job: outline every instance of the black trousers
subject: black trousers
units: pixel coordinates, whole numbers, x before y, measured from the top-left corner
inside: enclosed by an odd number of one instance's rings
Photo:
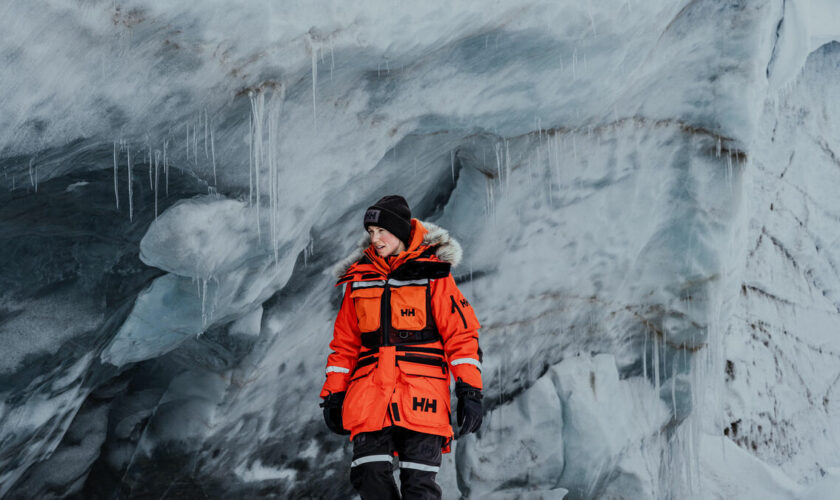
[[[394,426],[377,431],[357,434],[353,440],[353,461],[351,465],[351,483],[363,500],[377,500],[398,499],[413,500],[440,499],[442,493],[434,478],[441,464],[441,448],[445,439],[441,436],[422,433]],[[393,454],[396,450],[399,458],[401,488],[399,492],[393,477]]]

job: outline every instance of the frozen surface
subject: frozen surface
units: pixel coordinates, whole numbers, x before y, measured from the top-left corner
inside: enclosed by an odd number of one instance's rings
[[[293,227],[284,228],[280,233],[290,238],[272,252],[271,243],[261,241],[255,210],[241,202],[213,197],[192,199],[176,204],[154,221],[140,243],[140,258],[148,265],[158,267],[171,273],[157,279],[139,294],[130,314],[101,356],[102,361],[119,366],[156,357],[171,351],[187,339],[200,334],[215,324],[224,324],[249,314],[283,285],[291,274],[299,249],[294,249],[296,232]],[[255,328],[246,323],[236,328]]]
[[[351,251],[362,230],[358,215],[373,200],[392,191],[406,195],[416,216],[450,229],[466,252],[455,278],[481,316],[487,423],[479,435],[458,440],[439,477],[449,498],[828,498],[840,465],[837,326],[840,307],[838,175],[840,108],[838,7],[833,1],[674,1],[418,3],[395,13],[390,2],[266,4],[209,1],[182,6],[159,0],[64,2],[6,2],[0,9],[4,92],[0,99],[0,260],[0,450],[0,496],[209,497],[349,498],[349,442],[326,433],[316,403],[335,310],[340,299],[329,270]]]

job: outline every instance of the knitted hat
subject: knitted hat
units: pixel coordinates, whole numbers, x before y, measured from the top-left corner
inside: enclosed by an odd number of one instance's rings
[[[411,212],[407,202],[402,196],[396,195],[389,195],[380,199],[365,212],[364,223],[365,228],[372,225],[381,227],[392,233],[408,247],[411,230]]]

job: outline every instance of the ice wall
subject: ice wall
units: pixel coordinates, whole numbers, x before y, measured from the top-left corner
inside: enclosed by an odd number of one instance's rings
[[[390,3],[266,5],[210,1],[194,7],[140,1],[11,3],[2,7],[5,92],[0,98],[3,260],[0,320],[0,497],[254,496],[347,498],[349,443],[325,432],[316,399],[338,299],[330,270],[359,240],[361,210],[384,193],[400,192],[410,200],[416,216],[447,227],[464,245],[466,261],[454,273],[482,320],[487,424],[479,435],[457,442],[439,478],[450,497],[725,498],[759,492],[785,499],[827,491],[837,463],[832,349],[834,208],[837,46],[819,46],[836,35],[823,21],[837,9],[825,2],[508,2],[468,5],[427,2],[394,14]]]

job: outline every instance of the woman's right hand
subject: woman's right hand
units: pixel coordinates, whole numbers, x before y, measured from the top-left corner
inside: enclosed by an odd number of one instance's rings
[[[334,433],[341,435],[347,435],[351,433],[343,428],[342,417],[342,407],[346,392],[339,392],[327,396],[320,405],[323,409],[324,420],[328,428]]]

